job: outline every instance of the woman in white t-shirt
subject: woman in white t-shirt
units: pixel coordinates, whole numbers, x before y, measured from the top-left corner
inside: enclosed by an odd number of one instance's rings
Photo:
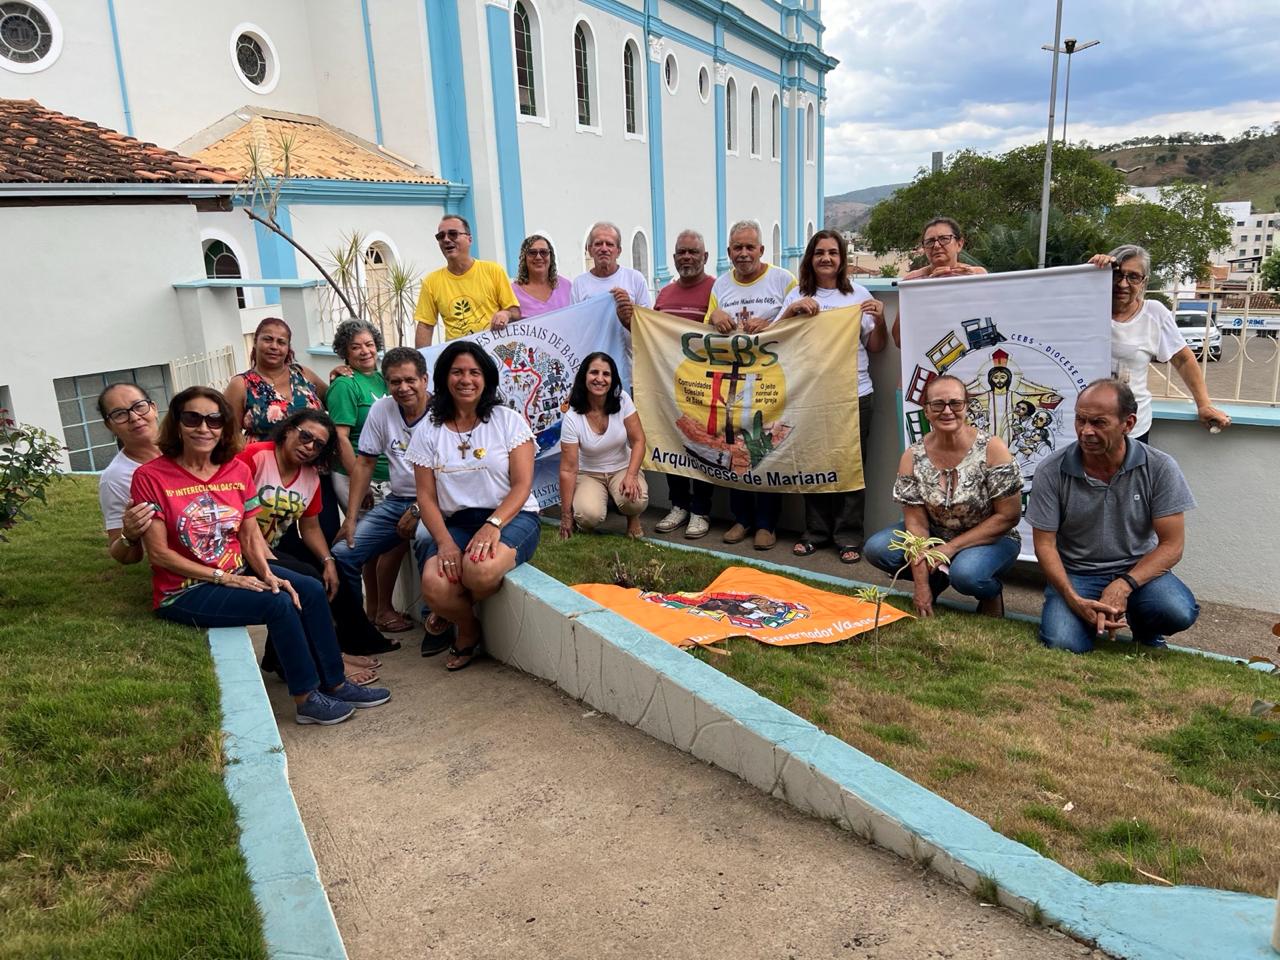
[[[1112,377],[1128,384],[1138,402],[1138,419],[1130,434],[1134,439],[1146,442],[1152,423],[1152,397],[1148,383],[1149,366],[1152,361],[1171,363],[1192,395],[1199,418],[1208,429],[1230,426],[1230,416],[1212,405],[1202,373],[1193,351],[1187,344],[1169,310],[1157,301],[1144,299],[1151,266],[1149,253],[1141,246],[1126,243],[1108,253],[1093,256],[1089,262],[1099,267],[1113,270],[1112,301]]]
[[[538,502],[532,491],[536,440],[524,417],[502,403],[498,393],[499,375],[495,361],[483,349],[468,341],[453,341],[440,353],[432,373],[435,390],[428,407],[428,421],[415,429],[404,458],[414,465],[417,501],[422,520],[434,541],[428,552],[422,578],[424,596],[433,613],[455,625],[458,631],[445,667],[452,672],[464,668],[481,652],[483,639],[473,605],[496,592],[507,572],[531,558],[539,540]]]
[[[99,500],[108,539],[108,554],[120,564],[135,564],[144,558],[142,538],[155,513],[149,504],[133,502],[130,495],[132,478],[136,468],[162,455],[158,445],[157,406],[146,391],[135,383],[117,382],[107,386],[98,397],[97,404],[103,422],[117,440],[120,450],[101,474],[99,480]]]
[[[608,353],[594,352],[580,363],[569,397],[569,408],[562,421],[559,481],[561,509],[560,535],[563,540],[572,536],[574,523],[585,532],[594,531],[605,519],[610,498],[627,519],[627,536],[639,538],[645,535],[639,518],[648,505],[648,490],[641,468],[646,442],[638,413],[630,397],[623,391],[615,361]]]
[[[883,307],[865,287],[851,282],[848,277],[846,244],[840,234],[831,230],[820,230],[811,237],[801,261],[798,284],[785,299],[778,320],[796,316],[815,316],[818,312],[844,307],[861,306],[857,360],[859,407],[859,428],[861,449],[866,450],[873,410],[873,387],[869,371],[869,354],[883,351],[887,341]],[[800,557],[812,555],[819,546],[834,545],[842,563],[851,564],[861,560],[864,535],[865,490],[844,492],[804,494],[805,531],[793,547],[793,555]]]

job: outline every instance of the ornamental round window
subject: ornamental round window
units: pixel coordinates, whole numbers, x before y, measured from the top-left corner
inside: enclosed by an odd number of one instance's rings
[[[248,33],[241,33],[236,40],[236,61],[242,75],[252,84],[260,86],[266,82],[269,68],[267,56],[260,41]]]
[[[14,64],[25,65],[38,64],[49,56],[55,44],[55,32],[48,16],[34,5],[23,2],[0,2],[0,57]]]

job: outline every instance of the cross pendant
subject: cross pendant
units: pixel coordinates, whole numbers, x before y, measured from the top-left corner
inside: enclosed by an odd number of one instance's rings
[[[465,459],[467,455],[467,451],[471,448],[470,442],[465,440],[458,444],[458,449],[462,458]]]

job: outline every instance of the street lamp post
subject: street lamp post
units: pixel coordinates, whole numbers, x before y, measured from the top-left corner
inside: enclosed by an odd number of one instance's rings
[[[1047,235],[1052,163],[1052,151],[1054,135],[1057,78],[1059,47],[1061,36],[1062,0],[1057,0],[1056,9],[1054,42],[1052,49],[1053,53],[1048,120],[1041,203],[1041,213],[1038,258],[1038,268],[1044,268],[1046,259]]]
[[[1100,44],[1101,40],[1091,40],[1081,43],[1075,38],[1066,38],[1063,42],[1062,49],[1056,51],[1067,54],[1067,65],[1064,96],[1063,129],[1062,142],[1065,147],[1067,140],[1067,129],[1069,105],[1069,98],[1072,58],[1074,53],[1083,51]],[[1042,49],[1049,51],[1057,50],[1055,46],[1046,45],[1042,45]]]

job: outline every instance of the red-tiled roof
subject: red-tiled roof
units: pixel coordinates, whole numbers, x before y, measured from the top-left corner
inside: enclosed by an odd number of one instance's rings
[[[236,184],[237,178],[228,172],[87,121],[48,110],[34,100],[0,99],[0,183],[19,184],[64,183],[171,183]]]
[[[1249,310],[1265,310],[1272,311],[1280,309],[1280,304],[1274,294],[1267,292],[1254,292],[1247,295]],[[1240,294],[1225,297],[1223,304],[1224,308],[1236,310],[1244,309],[1246,295]]]

